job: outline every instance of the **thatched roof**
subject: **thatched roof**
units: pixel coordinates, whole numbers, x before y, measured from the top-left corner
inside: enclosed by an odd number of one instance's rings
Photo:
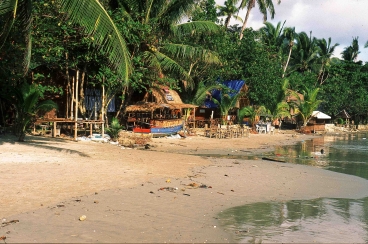
[[[350,119],[351,117],[347,112],[345,109],[343,110],[339,113],[337,117],[343,118],[346,119]]]
[[[188,104],[184,104],[181,99],[179,95],[176,91],[172,90],[167,87],[159,86],[161,87],[157,87],[151,88],[151,91],[146,94],[143,101],[139,102],[134,105],[127,106],[126,111],[129,112],[141,111],[145,112],[149,112],[153,111],[157,109],[162,109],[166,108],[173,109],[194,108],[199,106]]]

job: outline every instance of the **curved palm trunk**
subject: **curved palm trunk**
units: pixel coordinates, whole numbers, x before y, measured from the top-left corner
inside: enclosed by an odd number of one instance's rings
[[[290,46],[288,57],[287,61],[284,68],[282,78],[284,78],[286,70],[288,66],[291,56],[292,50],[292,46]]]
[[[239,39],[241,40],[243,37],[243,31],[244,31],[246,27],[247,21],[249,18],[250,12],[252,8],[253,5],[250,5],[247,10],[247,11],[242,27],[240,32],[240,36]]]
[[[231,16],[228,16],[225,21],[225,25],[226,29],[227,29],[230,23]]]

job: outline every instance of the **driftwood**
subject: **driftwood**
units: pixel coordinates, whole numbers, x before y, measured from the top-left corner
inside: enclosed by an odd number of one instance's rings
[[[284,160],[280,160],[266,157],[262,157],[262,160],[266,160],[270,161],[279,162],[285,163],[285,161]]]

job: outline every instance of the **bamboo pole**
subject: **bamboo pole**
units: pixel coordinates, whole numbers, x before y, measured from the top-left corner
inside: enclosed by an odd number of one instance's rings
[[[69,116],[69,103],[70,87],[70,79],[69,75],[68,58],[68,54],[66,51],[65,55],[66,61],[66,76],[67,80],[66,95],[66,112],[65,110],[66,118],[70,117]]]
[[[105,92],[104,85],[102,85],[102,104],[101,108],[102,118],[102,138],[104,138],[104,115],[105,111],[104,110],[105,96]]]
[[[74,92],[75,88],[74,90],[75,84],[75,77],[73,77],[72,80],[72,86],[71,95],[71,99],[70,114],[71,112],[70,118],[73,119],[74,109],[74,100],[75,94]]]
[[[76,73],[75,92],[75,121],[74,136],[74,140],[77,140],[77,131],[78,131],[77,127],[78,111],[78,83],[79,71],[78,69]]]

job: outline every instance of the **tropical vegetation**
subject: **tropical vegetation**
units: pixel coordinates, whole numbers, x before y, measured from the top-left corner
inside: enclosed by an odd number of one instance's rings
[[[336,53],[337,44],[329,37],[315,37],[310,30],[296,32],[296,26],[288,26],[287,20],[274,25],[267,21],[269,15],[272,19],[276,13],[274,7],[280,1],[262,0],[227,0],[223,6],[217,6],[215,0],[150,0],[146,1],[132,0],[83,0],[79,1],[67,0],[48,1],[44,0],[9,0],[0,2],[0,90],[4,92],[0,99],[0,124],[4,124],[10,115],[7,111],[9,107],[16,108],[18,102],[4,97],[8,90],[21,92],[21,87],[29,85],[38,92],[37,101],[29,114],[33,116],[37,106],[50,99],[62,104],[71,104],[77,92],[80,116],[90,118],[94,110],[86,109],[90,93],[104,89],[105,99],[97,116],[122,118],[125,107],[157,86],[166,86],[178,91],[184,102],[200,105],[213,89],[218,89],[217,81],[236,80],[245,80],[247,93],[240,96],[247,98],[247,104],[240,108],[239,117],[247,115],[256,120],[258,108],[265,108],[273,118],[292,117],[288,112],[293,104],[305,126],[313,109],[318,109],[334,117],[344,109],[352,115],[356,123],[366,123],[368,119],[368,64],[359,59],[359,38],[353,36],[351,46],[343,47],[343,53]],[[264,26],[257,30],[246,27],[250,12],[256,5],[264,17]],[[235,106],[235,101],[240,95],[230,96],[224,91],[221,101],[217,101],[220,112],[225,117]],[[287,91],[304,95],[304,101],[287,102]],[[58,110],[60,117],[72,117],[72,107],[64,106]],[[114,113],[102,114],[114,99],[117,105]],[[231,25],[230,18],[237,19],[242,26]],[[245,17],[238,15],[240,9],[247,9]],[[20,136],[22,130],[16,130]]]

